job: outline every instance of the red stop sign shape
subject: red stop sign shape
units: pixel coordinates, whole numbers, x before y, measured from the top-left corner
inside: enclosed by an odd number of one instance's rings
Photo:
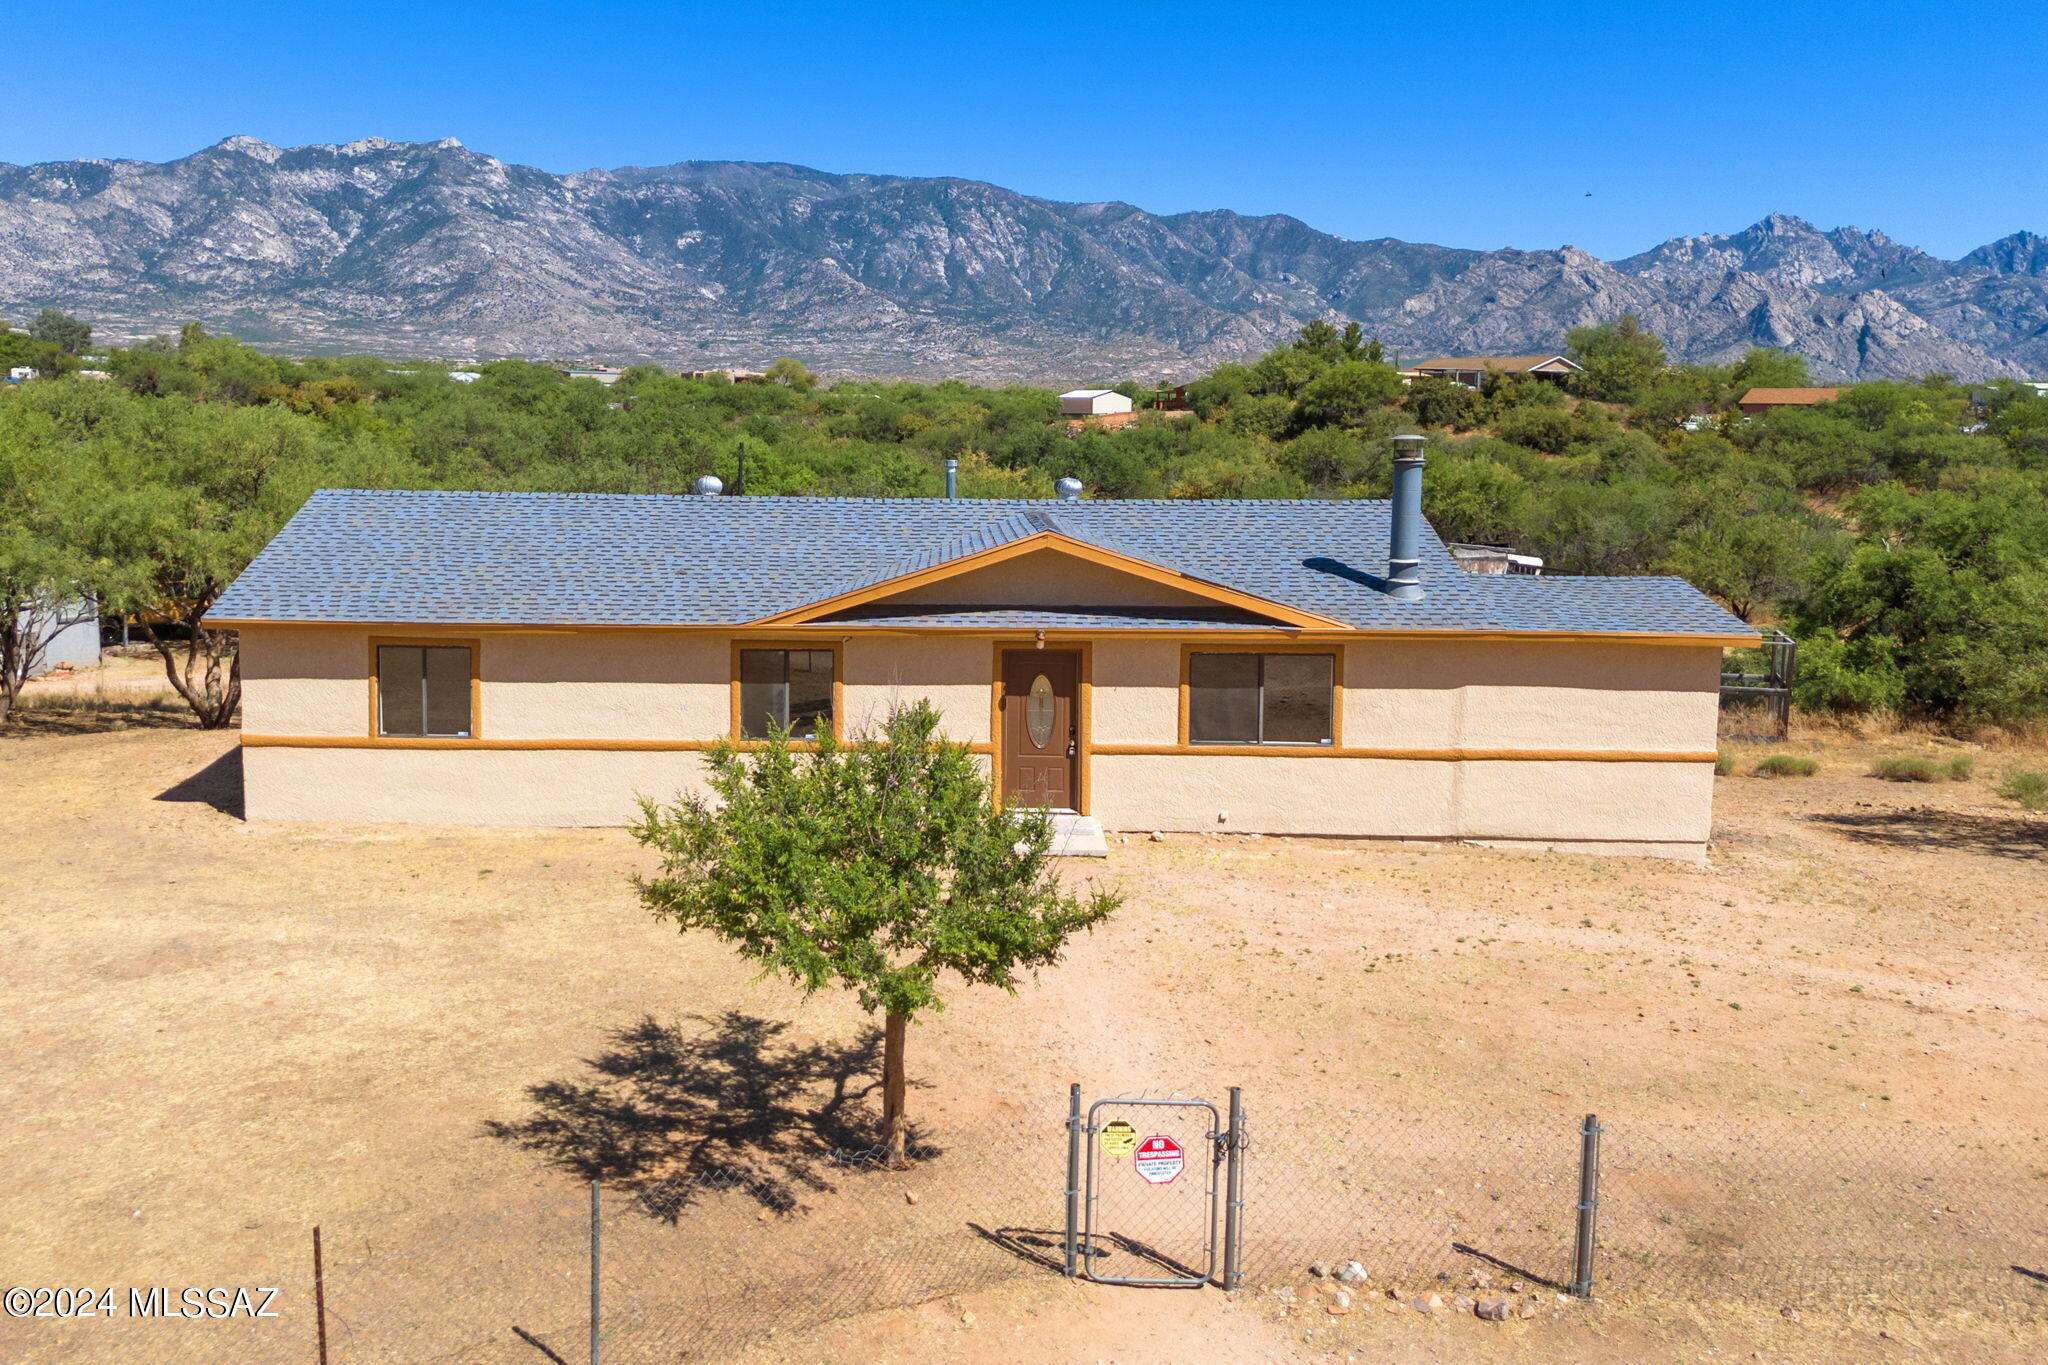
[[[1154,1135],[1146,1138],[1139,1144],[1134,1154],[1134,1169],[1143,1180],[1156,1185],[1170,1183],[1182,1173],[1185,1167],[1185,1157],[1182,1147],[1173,1138],[1162,1135]]]

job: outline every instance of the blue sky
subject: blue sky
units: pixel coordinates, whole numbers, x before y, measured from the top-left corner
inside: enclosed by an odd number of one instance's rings
[[[1771,4],[1226,4],[778,4],[205,5],[176,8],[102,0],[19,16],[0,93],[0,160],[20,163],[88,156],[174,159],[237,132],[283,144],[454,136],[480,152],[557,171],[694,159],[782,160],[830,169],[967,176],[1062,200],[1122,199],[1161,213],[1200,208],[1290,213],[1325,231],[1478,247],[1575,245],[1614,258],[1674,235],[1737,229],[1772,211],[1872,228],[1949,257],[2022,227],[2048,232],[2048,158],[2041,152],[2048,7]]]

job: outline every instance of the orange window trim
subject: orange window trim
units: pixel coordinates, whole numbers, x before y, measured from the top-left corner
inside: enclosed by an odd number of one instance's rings
[[[1247,750],[1258,753],[1332,754],[1343,747],[1344,675],[1345,649],[1342,644],[1275,644],[1255,643],[1237,644],[1221,643],[1183,644],[1180,651],[1178,728],[1176,746],[1121,746],[1125,751],[1209,753]],[[1326,744],[1289,743],[1248,745],[1196,744],[1190,740],[1191,691],[1190,674],[1192,656],[1197,653],[1288,654],[1326,655],[1333,658],[1331,741]]]
[[[846,712],[844,701],[844,649],[841,641],[816,638],[750,639],[734,638],[730,653],[730,709],[728,739],[741,747],[758,742],[746,740],[742,734],[742,713],[741,654],[743,650],[783,650],[828,651],[833,655],[832,722],[834,733],[843,736]],[[793,748],[803,745],[806,741],[794,741]]]
[[[367,734],[371,740],[405,740],[434,739],[437,747],[457,747],[474,745],[484,738],[481,690],[481,641],[477,638],[372,635],[368,639],[367,701],[368,705]],[[379,648],[386,645],[421,647],[460,647],[468,650],[470,659],[471,718],[470,735],[466,737],[447,737],[387,736],[380,733],[380,705]]]

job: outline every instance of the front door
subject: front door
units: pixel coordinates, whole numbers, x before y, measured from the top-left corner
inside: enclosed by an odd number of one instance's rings
[[[1027,649],[1003,653],[1002,743],[1002,790],[1005,804],[1064,810],[1077,809],[1079,724],[1078,693],[1080,670],[1079,652]]]

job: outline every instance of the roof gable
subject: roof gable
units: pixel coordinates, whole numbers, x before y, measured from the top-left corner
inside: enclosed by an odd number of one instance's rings
[[[1344,623],[1199,577],[1120,547],[1102,537],[1072,534],[1046,513],[1021,516],[1022,533],[989,545],[987,535],[969,537],[897,564],[872,580],[754,623],[768,625],[795,625],[866,606],[929,604],[946,583],[963,584],[1003,565],[1049,554],[1110,570],[1113,574],[1167,589],[1176,596],[1264,617],[1274,624],[1307,629],[1342,629]],[[1052,599],[1035,603],[1046,608],[1085,606],[1181,605],[1170,600],[1147,603],[1068,601],[1055,590]],[[981,603],[976,594],[961,598],[959,604],[1016,606],[1022,603]]]

